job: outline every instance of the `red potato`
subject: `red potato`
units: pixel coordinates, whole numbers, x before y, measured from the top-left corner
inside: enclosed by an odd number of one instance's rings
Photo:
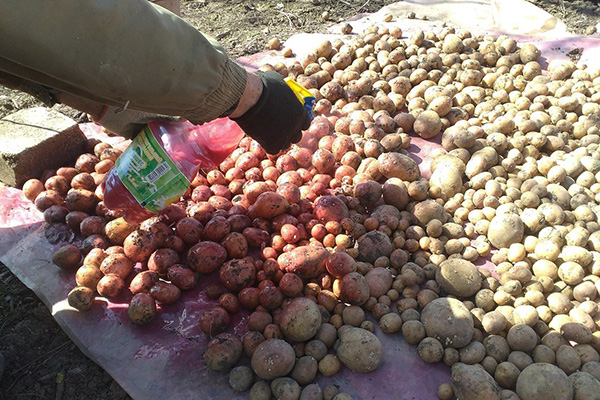
[[[78,172],[75,168],[71,167],[61,167],[56,171],[56,175],[65,177],[70,182],[73,178],[75,176],[79,173]]]
[[[218,307],[214,307],[208,310],[204,311],[200,317],[200,327],[203,332],[211,336],[217,335],[225,330],[229,324],[230,319],[229,315],[225,309],[219,306]]]
[[[226,218],[219,216],[215,216],[204,226],[203,233],[203,238],[210,241],[219,242],[225,238],[230,232],[230,227],[228,222]]]
[[[91,191],[95,190],[96,186],[96,183],[93,176],[88,173],[80,173],[73,177],[70,184],[72,188],[77,189],[83,189]]]
[[[126,237],[123,243],[124,252],[127,257],[134,262],[143,262],[147,260],[152,253],[156,250],[158,245],[156,237],[151,232],[139,229],[134,231]]]
[[[80,246],[81,251],[83,254],[87,254],[93,249],[97,248],[102,249],[106,249],[109,247],[109,243],[105,237],[100,235],[91,235],[84,239]]]
[[[281,229],[281,235],[285,242],[295,244],[293,243],[297,243],[300,239],[300,230],[296,226],[289,224],[285,224]]]
[[[96,164],[100,161],[99,158],[91,154],[87,153],[79,156],[76,161],[75,168],[80,172],[85,172],[89,173],[94,172],[94,168]]]
[[[229,210],[233,205],[231,201],[221,196],[212,196],[208,201],[210,205],[211,205],[217,210]]]
[[[115,148],[110,147],[102,150],[99,157],[101,161],[100,162],[104,160],[109,160],[113,162],[114,163],[120,156],[123,152],[122,150]]]
[[[313,212],[315,217],[319,220],[324,222],[333,221],[340,221],[344,218],[348,217],[349,212],[348,208],[344,202],[338,197],[330,196],[321,196],[315,203]]]
[[[101,296],[111,298],[116,297],[119,295],[125,284],[122,278],[114,274],[109,274],[102,277],[98,283],[97,287],[97,291]]]
[[[248,244],[246,239],[242,233],[236,232],[232,232],[223,239],[222,244],[225,248],[227,252],[229,258],[243,258],[247,256],[248,250]]]
[[[333,277],[338,278],[342,278],[349,273],[356,271],[356,262],[350,255],[345,252],[335,252],[328,257],[326,261],[326,269]]]
[[[132,261],[123,254],[117,253],[108,255],[102,262],[100,267],[101,272],[106,275],[110,274],[114,274],[118,276],[122,279],[126,279],[133,269],[133,265]]]
[[[191,217],[199,221],[200,223],[205,224],[210,220],[215,212],[215,208],[207,202],[200,202],[196,204],[189,208],[188,213]],[[185,217],[179,220],[180,223]]]
[[[67,270],[73,270],[77,268],[80,264],[82,255],[80,250],[76,245],[69,244],[60,248],[53,254],[52,258],[52,262],[57,266],[62,269]]]
[[[107,173],[114,167],[115,163],[111,160],[106,159],[101,161],[95,165],[95,172],[99,174],[105,174]]]
[[[189,266],[194,271],[203,274],[208,274],[215,271],[224,263],[227,258],[227,250],[221,245],[219,243],[207,241],[203,241],[191,247],[187,256]]]
[[[75,232],[79,232],[80,224],[85,218],[89,217],[90,216],[86,213],[81,211],[70,211],[65,217],[65,222],[70,229]]]
[[[165,224],[170,225],[175,223],[186,216],[185,208],[178,204],[172,204],[167,207],[161,211],[160,216],[161,219]]]
[[[326,248],[314,246],[300,246],[287,253],[283,253],[278,257],[277,261],[281,270],[287,272],[292,272],[304,279],[315,278],[326,272],[326,261],[330,254]]]
[[[43,191],[38,194],[35,199],[34,203],[37,209],[43,212],[50,207],[56,205],[60,206],[63,205],[65,199],[58,192],[51,190]]]
[[[278,286],[282,293],[287,297],[292,298],[297,297],[302,295],[304,284],[301,278],[297,275],[293,273],[285,273],[281,278],[278,284]]]
[[[347,274],[342,278],[334,281],[333,291],[338,298],[343,302],[355,305],[362,305],[367,301],[370,295],[368,283],[367,282],[363,275],[358,272],[352,272]]]
[[[171,235],[165,239],[165,247],[173,250],[179,253],[183,252],[185,249],[185,242],[180,237],[175,235]]]
[[[259,296],[260,290],[255,287],[248,287],[241,290],[238,294],[238,299],[240,300],[240,304],[244,307],[250,310],[256,309],[260,303],[259,300]]]
[[[228,216],[228,220],[231,232],[242,232],[246,228],[250,227],[252,224],[252,220],[248,216],[241,214],[237,214],[229,217]]]
[[[229,293],[225,293],[220,296],[218,301],[220,306],[224,308],[228,313],[235,313],[239,311],[240,302],[236,295]]]
[[[256,275],[256,269],[253,263],[245,259],[235,259],[227,261],[223,264],[219,271],[219,278],[222,284],[229,290],[233,292],[238,292],[247,287],[251,286],[255,283]]]
[[[197,282],[196,276],[194,272],[190,269],[181,264],[175,264],[168,268],[167,273],[167,279],[181,290],[188,290],[194,288]]]
[[[82,211],[87,213],[92,214],[96,207],[97,199],[94,192],[88,190],[82,189],[73,189],[66,195],[65,200],[67,207],[70,211]]]
[[[243,192],[247,199],[251,204],[255,202],[259,196],[269,190],[269,185],[265,182],[258,181],[251,183],[244,187]]]
[[[173,284],[165,282],[159,281],[150,289],[150,294],[158,303],[165,304],[171,304],[177,301],[181,294],[181,292],[179,288]]]
[[[44,184],[40,180],[36,179],[30,179],[25,182],[22,188],[25,197],[30,201],[34,202],[37,196],[45,190]]]
[[[242,233],[246,239],[248,244],[250,247],[259,248],[266,246],[270,239],[270,236],[268,232],[259,228],[249,227],[244,229]]]
[[[103,234],[104,230],[106,222],[105,222],[104,218],[97,216],[89,216],[82,220],[80,224],[79,230],[81,234],[85,237],[97,234]]]
[[[175,227],[175,230],[178,236],[182,238],[185,243],[190,244],[198,243],[202,239],[203,226],[197,219],[189,217],[185,217],[178,221]]]
[[[212,192],[208,186],[201,185],[194,188],[191,194],[191,200],[195,202],[206,202],[212,196]]]
[[[48,223],[64,223],[66,217],[69,212],[65,207],[56,205],[48,207],[44,212],[44,220]]]
[[[158,282],[159,278],[158,274],[153,271],[142,271],[135,276],[132,280],[130,284],[129,289],[133,294],[144,293],[149,293],[151,288]]]
[[[128,309],[128,315],[130,319],[134,324],[141,325],[145,325],[149,323],[153,320],[157,313],[155,301],[149,294],[145,293],[137,293],[131,300]]]
[[[109,144],[104,142],[98,142],[100,143],[96,143],[93,147],[93,153],[96,157],[100,157],[101,154],[103,150],[113,147]]]
[[[140,225],[140,229],[148,230],[154,234],[157,239],[158,245],[160,247],[164,247],[166,242],[166,238],[170,236],[174,235],[175,232],[165,223],[161,221],[158,216],[150,218],[145,221]]]
[[[51,177],[46,180],[44,185],[47,190],[54,190],[62,195],[66,194],[70,187],[69,182],[67,178],[63,176],[56,175],[56,176]]]
[[[277,187],[277,193],[283,197],[287,200],[289,204],[294,204],[299,202],[301,198],[301,195],[299,187],[292,183],[289,182],[284,184]]]
[[[169,268],[174,265],[179,263],[180,259],[178,253],[171,249],[167,248],[160,248],[153,252],[150,256],[147,264],[148,270],[157,272],[161,276],[166,276]]]

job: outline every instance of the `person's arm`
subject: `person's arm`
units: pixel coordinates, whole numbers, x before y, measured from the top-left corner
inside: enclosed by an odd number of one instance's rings
[[[193,27],[172,13],[145,0],[57,0],[41,2],[37,0],[8,0],[3,2],[0,18],[0,70],[63,91],[104,104],[121,107],[127,104],[128,108],[159,114],[184,116],[197,123],[211,120],[221,115],[239,101],[247,86],[247,74],[245,69],[229,59],[220,45],[201,34]]]

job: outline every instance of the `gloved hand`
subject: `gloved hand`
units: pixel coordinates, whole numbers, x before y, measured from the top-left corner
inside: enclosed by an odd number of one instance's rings
[[[154,121],[176,122],[181,118],[173,117],[129,109],[118,111],[119,108],[111,106],[106,106],[103,113],[97,118],[93,120],[109,131],[129,139],[133,139],[143,128],[147,123]]]
[[[275,154],[302,139],[302,130],[308,129],[311,121],[309,115],[294,93],[277,72],[257,72],[263,83],[263,91],[257,103],[241,116],[232,119],[244,130],[246,134],[260,143],[267,153]]]

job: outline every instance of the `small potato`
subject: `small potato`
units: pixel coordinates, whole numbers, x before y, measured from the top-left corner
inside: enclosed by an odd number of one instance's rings
[[[157,311],[155,301],[149,294],[145,293],[137,293],[131,300],[128,309],[128,315],[130,319],[134,324],[139,325],[146,325],[152,321],[156,315]]]
[[[177,301],[181,294],[181,292],[179,288],[173,284],[159,281],[150,289],[150,294],[158,303],[165,304],[171,304]]]
[[[191,247],[187,256],[188,264],[193,271],[203,274],[208,274],[215,271],[224,263],[227,258],[227,250],[221,245],[217,243],[208,241],[202,241]]]
[[[82,220],[80,224],[79,229],[80,233],[85,237],[93,235],[98,235],[103,233],[105,226],[106,222],[105,222],[104,218],[97,216],[89,216]]]
[[[75,164],[75,168],[80,172],[85,172],[89,173],[94,172],[95,165],[100,161],[99,158],[91,154],[87,153],[79,156]]]
[[[97,266],[92,265],[88,264],[84,264],[77,270],[76,275],[76,282],[78,286],[84,286],[94,290],[96,289],[98,283],[103,276],[103,274]]]
[[[126,237],[123,243],[125,254],[128,258],[134,262],[145,262],[157,248],[158,244],[155,236],[151,232],[139,229],[134,231]]]
[[[90,191],[95,190],[96,184],[94,178],[88,173],[80,173],[74,177],[71,181],[71,187],[74,189],[84,189]]]
[[[75,308],[80,311],[85,311],[89,310],[93,306],[95,298],[94,291],[87,287],[82,286],[78,286],[69,292],[67,297],[68,303],[71,307]]]
[[[157,272],[159,276],[163,276],[163,277],[167,275],[168,268],[175,264],[179,263],[180,259],[178,253],[171,249],[167,248],[161,248],[153,252],[150,256],[147,264],[148,270]]]
[[[133,263],[126,255],[117,253],[108,255],[102,262],[100,266],[101,272],[106,275],[110,274],[114,274],[125,280],[133,269]]]
[[[204,360],[209,368],[216,371],[225,371],[230,369],[237,364],[242,355],[243,347],[239,338],[232,334],[226,333],[222,333],[218,335],[208,343],[204,356]]]
[[[229,258],[243,258],[247,256],[248,250],[248,243],[244,235],[238,232],[230,233],[223,239],[222,244],[225,248],[227,252]]]
[[[122,278],[117,275],[113,274],[103,276],[98,283],[97,288],[98,292],[101,296],[111,298],[116,297],[119,295],[125,284]]]
[[[92,265],[98,268],[100,268],[100,266],[102,262],[108,255],[105,251],[104,249],[98,248],[92,248],[87,254],[84,258],[83,263],[85,265]]]
[[[117,245],[122,245],[126,237],[138,228],[138,224],[132,224],[127,222],[121,217],[120,217],[106,223],[104,230],[104,234],[112,244]]]
[[[152,287],[158,282],[159,278],[158,274],[153,271],[142,271],[135,276],[132,280],[130,284],[129,289],[133,294],[144,293],[149,293]]]
[[[62,206],[65,200],[58,192],[51,190],[43,191],[38,194],[34,201],[34,203],[37,209],[43,212],[50,207],[55,205]]]
[[[167,279],[181,290],[188,290],[194,288],[197,282],[196,276],[192,270],[188,268],[181,264],[175,264],[168,268],[167,273]]]
[[[218,334],[222,332],[228,327],[230,319],[229,315],[225,309],[221,307],[214,307],[210,309],[205,311],[204,311],[200,317],[200,327],[203,332],[211,336]]]
[[[65,216],[64,220],[68,227],[74,232],[79,232],[81,222],[86,218],[90,216],[86,213],[81,211],[71,211]]]
[[[64,223],[69,210],[62,206],[54,205],[47,208],[44,212],[44,220],[48,223]]]
[[[81,252],[78,247],[74,245],[69,244],[62,247],[55,252],[52,257],[52,262],[60,268],[66,270],[74,270],[80,265],[82,256]]]
[[[48,178],[44,184],[46,190],[52,190],[57,192],[61,194],[61,195],[65,195],[69,189],[69,181],[63,176],[59,176],[57,175],[52,177]]]
[[[25,197],[32,202],[35,201],[36,197],[45,190],[44,184],[40,180],[36,179],[30,179],[24,183],[22,189]]]
[[[327,258],[326,265],[327,270],[333,277],[337,278],[341,278],[349,273],[356,271],[356,262],[350,255],[345,252],[334,252]]]
[[[363,275],[358,272],[352,272],[339,279],[334,282],[333,290],[337,297],[343,302],[355,305],[362,305],[367,301],[370,295],[368,283],[367,282]]]
[[[271,219],[285,212],[289,206],[288,201],[282,196],[274,192],[265,192],[258,196],[253,206],[254,211],[258,217]]]
[[[95,209],[97,203],[97,199],[94,192],[88,190],[82,189],[73,189],[66,195],[65,200],[67,207],[70,211],[82,211],[87,213],[92,214]]]
[[[190,244],[198,243],[202,236],[203,228],[202,224],[193,218],[187,217],[178,221],[175,228],[177,235],[183,239],[185,243]]]

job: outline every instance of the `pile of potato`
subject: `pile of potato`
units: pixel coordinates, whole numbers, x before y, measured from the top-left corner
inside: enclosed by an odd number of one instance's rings
[[[95,294],[115,298],[128,285],[132,296],[128,314],[135,324],[148,324],[157,313],[156,305],[175,302],[183,290],[192,290],[203,275],[217,273],[221,284],[201,288],[216,303],[200,320],[201,329],[212,337],[203,359],[212,370],[229,371],[231,388],[250,392],[250,399],[348,399],[334,385],[322,389],[312,382],[317,375],[333,376],[343,365],[356,372],[369,372],[381,365],[383,350],[374,328],[374,320],[383,334],[402,335],[427,363],[442,362],[452,367],[452,382],[439,386],[439,399],[596,399],[600,391],[600,231],[598,201],[600,197],[600,70],[568,61],[551,61],[546,73],[539,64],[540,52],[533,44],[520,46],[510,37],[477,36],[447,27],[437,33],[416,31],[407,39],[398,27],[373,26],[346,43],[325,41],[301,61],[262,67],[294,78],[316,96],[315,119],[299,144],[273,158],[249,137],[217,168],[199,173],[183,200],[139,225],[131,225],[102,205],[102,193],[97,187],[120,153],[104,143],[90,142],[91,153],[80,156],[74,168],[60,168],[44,181],[31,180],[22,188],[50,223],[65,223],[84,238],[80,247],[66,245],[52,257],[56,266],[75,271],[77,286],[69,295],[69,303],[82,311],[93,306]],[[441,138],[441,146],[432,156],[430,179],[422,177],[416,162],[406,153],[411,143],[410,132],[427,139]],[[227,332],[230,316],[241,308],[249,310],[248,331],[242,338]],[[495,272],[481,266],[487,257],[495,264]],[[251,366],[236,366],[244,356]]]

